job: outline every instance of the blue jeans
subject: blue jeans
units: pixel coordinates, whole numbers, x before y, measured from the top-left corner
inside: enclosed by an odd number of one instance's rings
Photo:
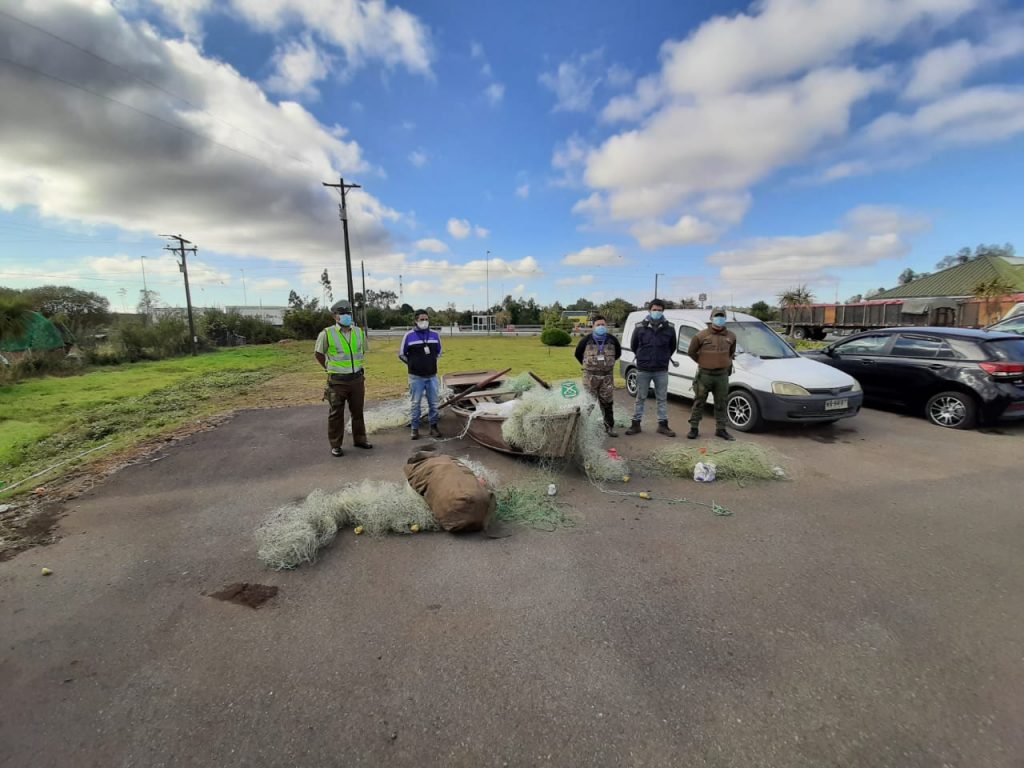
[[[411,428],[415,430],[419,428],[421,416],[421,401],[425,393],[427,398],[429,425],[436,425],[438,421],[438,381],[436,376],[420,376],[409,374],[409,379],[411,406]]]
[[[633,421],[641,421],[643,417],[645,408],[645,402],[651,383],[653,380],[657,405],[657,417],[659,422],[668,422],[667,405],[668,371],[662,371],[654,372],[637,370],[637,382],[638,388],[635,403]]]

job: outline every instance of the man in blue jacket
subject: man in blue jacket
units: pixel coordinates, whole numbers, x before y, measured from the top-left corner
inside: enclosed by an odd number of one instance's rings
[[[442,437],[437,425],[438,419],[438,395],[437,362],[442,353],[440,335],[429,328],[429,318],[426,310],[417,310],[414,316],[415,322],[414,328],[407,332],[400,346],[398,357],[407,365],[409,380],[411,403],[411,438],[415,440],[419,439],[419,428],[421,417],[421,402],[425,393],[427,398],[430,435],[436,438]]]
[[[631,426],[626,431],[627,436],[641,433],[641,423],[651,382],[654,383],[657,405],[658,433],[670,437],[675,437],[675,432],[669,428],[667,412],[668,368],[670,363],[674,366],[680,365],[671,358],[676,349],[676,334],[674,326],[664,318],[664,303],[660,298],[651,299],[648,316],[634,327],[629,347],[634,352],[637,371],[637,392]]]

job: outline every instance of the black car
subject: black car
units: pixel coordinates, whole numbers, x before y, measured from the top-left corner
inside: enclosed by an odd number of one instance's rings
[[[934,424],[955,429],[966,429],[1002,418],[1024,418],[1024,337],[1010,333],[956,328],[915,327],[874,330],[850,336],[805,356],[847,372],[860,382],[867,400],[903,404],[919,410]]]

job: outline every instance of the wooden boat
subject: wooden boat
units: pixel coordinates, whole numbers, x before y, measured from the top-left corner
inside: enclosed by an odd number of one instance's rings
[[[452,412],[461,419],[464,425],[468,424],[467,433],[473,440],[483,446],[511,455],[545,458],[563,458],[572,453],[574,436],[581,414],[578,405],[566,414],[554,417],[553,421],[560,422],[561,429],[552,430],[553,437],[545,447],[538,451],[528,452],[509,444],[503,437],[502,428],[507,416],[494,413],[476,413],[478,406],[484,403],[503,403],[519,398],[523,393],[498,389],[468,393],[451,405]]]

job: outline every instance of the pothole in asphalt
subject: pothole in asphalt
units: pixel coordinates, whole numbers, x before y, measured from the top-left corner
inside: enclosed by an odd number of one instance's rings
[[[235,583],[227,586],[218,592],[212,593],[209,596],[219,600],[231,602],[256,609],[278,594],[278,587],[252,583]]]

